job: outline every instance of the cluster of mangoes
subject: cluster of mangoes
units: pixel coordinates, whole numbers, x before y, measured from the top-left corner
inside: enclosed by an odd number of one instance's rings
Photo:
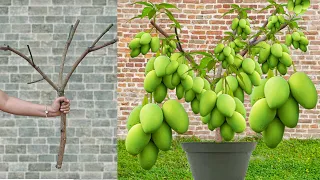
[[[301,14],[305,13],[310,6],[310,0],[288,0],[288,2],[287,7],[289,11],[292,11],[296,13],[297,14]]]
[[[136,34],[133,40],[131,40],[129,44],[129,48],[131,49],[130,55],[132,58],[137,57],[140,53],[144,55],[148,53],[150,50],[155,53],[156,52],[159,50],[160,46],[160,41],[159,37],[152,37],[149,33],[143,32],[139,32],[141,33]]]
[[[240,37],[244,40],[247,39],[248,36],[251,32],[250,23],[248,19],[244,19],[234,18],[231,25],[231,29],[235,31],[237,35],[242,36]]]
[[[138,155],[139,162],[142,168],[147,170],[151,169],[156,162],[158,156],[159,150],[166,151],[171,150],[172,136],[172,129],[178,133],[185,133],[188,129],[189,124],[189,120],[188,115],[184,108],[178,101],[174,100],[167,100],[163,105],[161,109],[157,104],[151,103],[144,105],[145,106],[140,105],[134,108],[130,114],[128,118],[127,125],[128,133],[125,142],[126,149],[129,154],[134,155]],[[177,121],[177,116],[179,118]]]
[[[229,46],[236,52],[234,53],[239,53],[241,50],[242,49],[245,47],[245,43],[242,41],[241,40],[238,36],[237,38],[235,38],[233,42],[232,40],[229,44]]]
[[[176,43],[174,40],[170,40],[170,41],[167,40],[162,42],[164,43],[163,47],[162,54],[167,55],[168,57],[172,56],[170,55],[175,52],[176,48],[177,48]]]
[[[273,15],[269,17],[267,27],[270,31],[271,29],[271,32],[275,33],[276,32],[280,29],[281,25],[285,23],[285,17],[284,19],[283,15],[279,14],[281,15]]]
[[[286,36],[285,43],[289,48],[291,45],[292,44],[295,49],[299,49],[304,52],[306,52],[308,48],[307,47],[309,43],[309,41],[306,37],[305,34],[301,31],[296,31],[291,34],[287,34]]]
[[[286,45],[282,43],[275,43],[271,45],[270,45],[264,41],[261,42],[256,45],[261,48],[254,50],[258,50],[259,57],[258,58],[258,63],[262,64],[261,68],[263,73],[263,74],[267,74],[270,68],[271,71],[272,70],[276,68],[279,73],[283,75],[287,74],[287,68],[291,66],[292,64],[292,59],[290,55],[290,51]]]
[[[297,125],[299,118],[299,104],[306,109],[313,109],[316,105],[318,101],[318,95],[315,86],[307,75],[302,72],[295,72],[287,81],[282,77],[278,76],[272,77],[269,79],[263,79],[260,86],[254,88],[252,95],[250,96],[252,108],[249,117],[249,124],[252,130],[258,133],[262,132],[264,141],[268,147],[275,148],[281,141],[283,137],[285,126],[293,129]]]
[[[223,67],[226,68],[228,64],[230,65],[234,64],[235,59],[234,58],[236,54],[235,55],[235,50],[229,46],[230,44],[225,46],[223,43],[219,43],[214,50],[214,52],[218,60],[222,62]]]
[[[208,90],[201,94],[199,106],[200,111],[201,119],[203,123],[208,125],[208,129],[212,131],[216,128],[220,127],[220,133],[222,137],[225,141],[229,141],[233,139],[235,133],[242,133],[246,128],[246,120],[245,122],[246,115],[246,111],[244,105],[237,97],[233,97],[227,94],[222,93],[221,90],[217,95],[213,90]]]

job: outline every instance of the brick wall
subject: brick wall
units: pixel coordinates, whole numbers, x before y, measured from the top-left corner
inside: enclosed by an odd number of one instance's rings
[[[0,179],[9,178],[48,178],[53,179],[57,178],[86,179],[116,179],[117,156],[116,151],[116,120],[117,116],[116,89],[116,44],[105,49],[99,50],[85,58],[73,75],[66,89],[66,95],[71,101],[71,111],[68,117],[67,142],[63,166],[61,170],[55,168],[60,137],[60,118],[41,118],[14,116],[0,111]],[[80,23],[69,51],[65,72],[69,72],[71,66],[76,59],[110,23],[116,23],[116,0],[0,0],[0,45],[7,44],[22,51],[27,53],[26,45],[29,44],[36,64],[56,82],[62,53],[69,31],[70,25],[75,23],[76,19],[80,19]],[[8,52],[0,51],[0,89],[12,96],[37,103],[46,104],[51,104],[56,96],[55,91],[44,81],[35,84],[27,85],[26,83],[40,78],[39,74],[27,64],[25,60]],[[105,36],[101,42],[111,41],[116,35],[117,27],[115,25]]]
[[[146,19],[142,20],[135,20],[130,23],[126,21],[142,11],[141,5],[132,6],[133,1],[118,0],[118,38],[119,36],[118,50],[118,137],[125,138],[127,131],[125,126],[128,115],[132,109],[142,101],[145,92],[143,88],[144,69],[147,59],[153,55],[151,54],[145,57],[141,55],[136,58],[130,58],[129,54],[128,43],[137,32],[151,28],[151,26]],[[244,6],[249,6],[254,8],[261,9],[266,6],[266,1],[258,0],[182,0],[167,1],[153,0],[150,2],[164,2],[175,3],[180,10],[175,10],[174,14],[176,18],[183,26],[180,36],[183,43],[183,47],[186,51],[197,50],[212,50],[223,35],[224,31],[228,30],[232,20],[235,16],[226,16],[224,19],[219,16],[230,9],[230,4],[235,3]],[[318,21],[320,17],[320,0],[312,0],[312,5],[309,10],[303,17],[304,21],[299,23],[307,30],[307,36],[310,41],[309,50],[306,54],[299,51],[292,51],[293,58],[298,71],[303,71],[307,73],[315,84],[319,95],[320,89],[320,25]],[[297,127],[293,129],[286,128],[285,138],[320,138],[320,103],[316,108],[312,110],[301,109],[300,119]],[[214,139],[215,131],[211,132],[202,124],[198,115],[193,115],[189,104],[184,104],[189,112],[189,117],[191,121],[189,130],[185,135],[194,135],[206,139]],[[259,13],[251,13],[250,16],[253,21],[251,24],[262,24],[270,12]],[[164,19],[159,22],[170,33],[169,27],[164,26],[168,19]],[[247,113],[250,110],[249,99],[247,95],[246,101]],[[247,132],[240,135],[249,135],[253,133],[248,128]],[[170,98],[176,98],[173,91],[171,91]],[[288,74],[293,74],[291,70]],[[283,0],[280,2],[288,2]]]

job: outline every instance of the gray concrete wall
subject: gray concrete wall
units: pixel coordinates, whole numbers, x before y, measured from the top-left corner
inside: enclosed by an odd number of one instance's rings
[[[60,137],[60,118],[40,118],[15,116],[0,111],[0,179],[7,178],[39,178],[43,179],[47,178],[98,179],[116,179],[117,158],[116,151],[117,101],[116,93],[117,69],[116,65],[117,57],[116,44],[105,49],[99,50],[85,58],[73,75],[66,89],[66,97],[71,100],[71,111],[68,117],[67,142],[63,166],[61,170],[55,168]],[[18,49],[27,54],[27,45],[30,45],[36,64],[56,82],[63,49],[69,32],[70,25],[74,24],[77,18],[81,20],[68,54],[65,71],[69,72],[71,66],[76,59],[111,22],[115,25],[105,36],[101,42],[105,42],[116,37],[116,16],[117,0],[0,0],[0,45],[6,44]],[[45,81],[27,86],[27,82],[39,79],[40,75],[21,58],[9,52],[0,51],[0,89],[12,96],[25,100],[43,104],[51,104],[56,96],[56,92]]]

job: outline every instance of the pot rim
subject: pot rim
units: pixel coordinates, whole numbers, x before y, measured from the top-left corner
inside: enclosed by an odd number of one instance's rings
[[[181,142],[182,147],[185,152],[190,153],[246,153],[251,152],[256,148],[257,142],[224,142],[220,143],[212,142]]]

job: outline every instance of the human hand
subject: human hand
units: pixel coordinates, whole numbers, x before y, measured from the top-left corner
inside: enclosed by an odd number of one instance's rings
[[[65,97],[60,97],[56,98],[52,104],[50,109],[49,110],[49,114],[50,112],[54,115],[52,116],[58,116],[62,113],[68,114],[70,110],[70,100],[69,100]]]

